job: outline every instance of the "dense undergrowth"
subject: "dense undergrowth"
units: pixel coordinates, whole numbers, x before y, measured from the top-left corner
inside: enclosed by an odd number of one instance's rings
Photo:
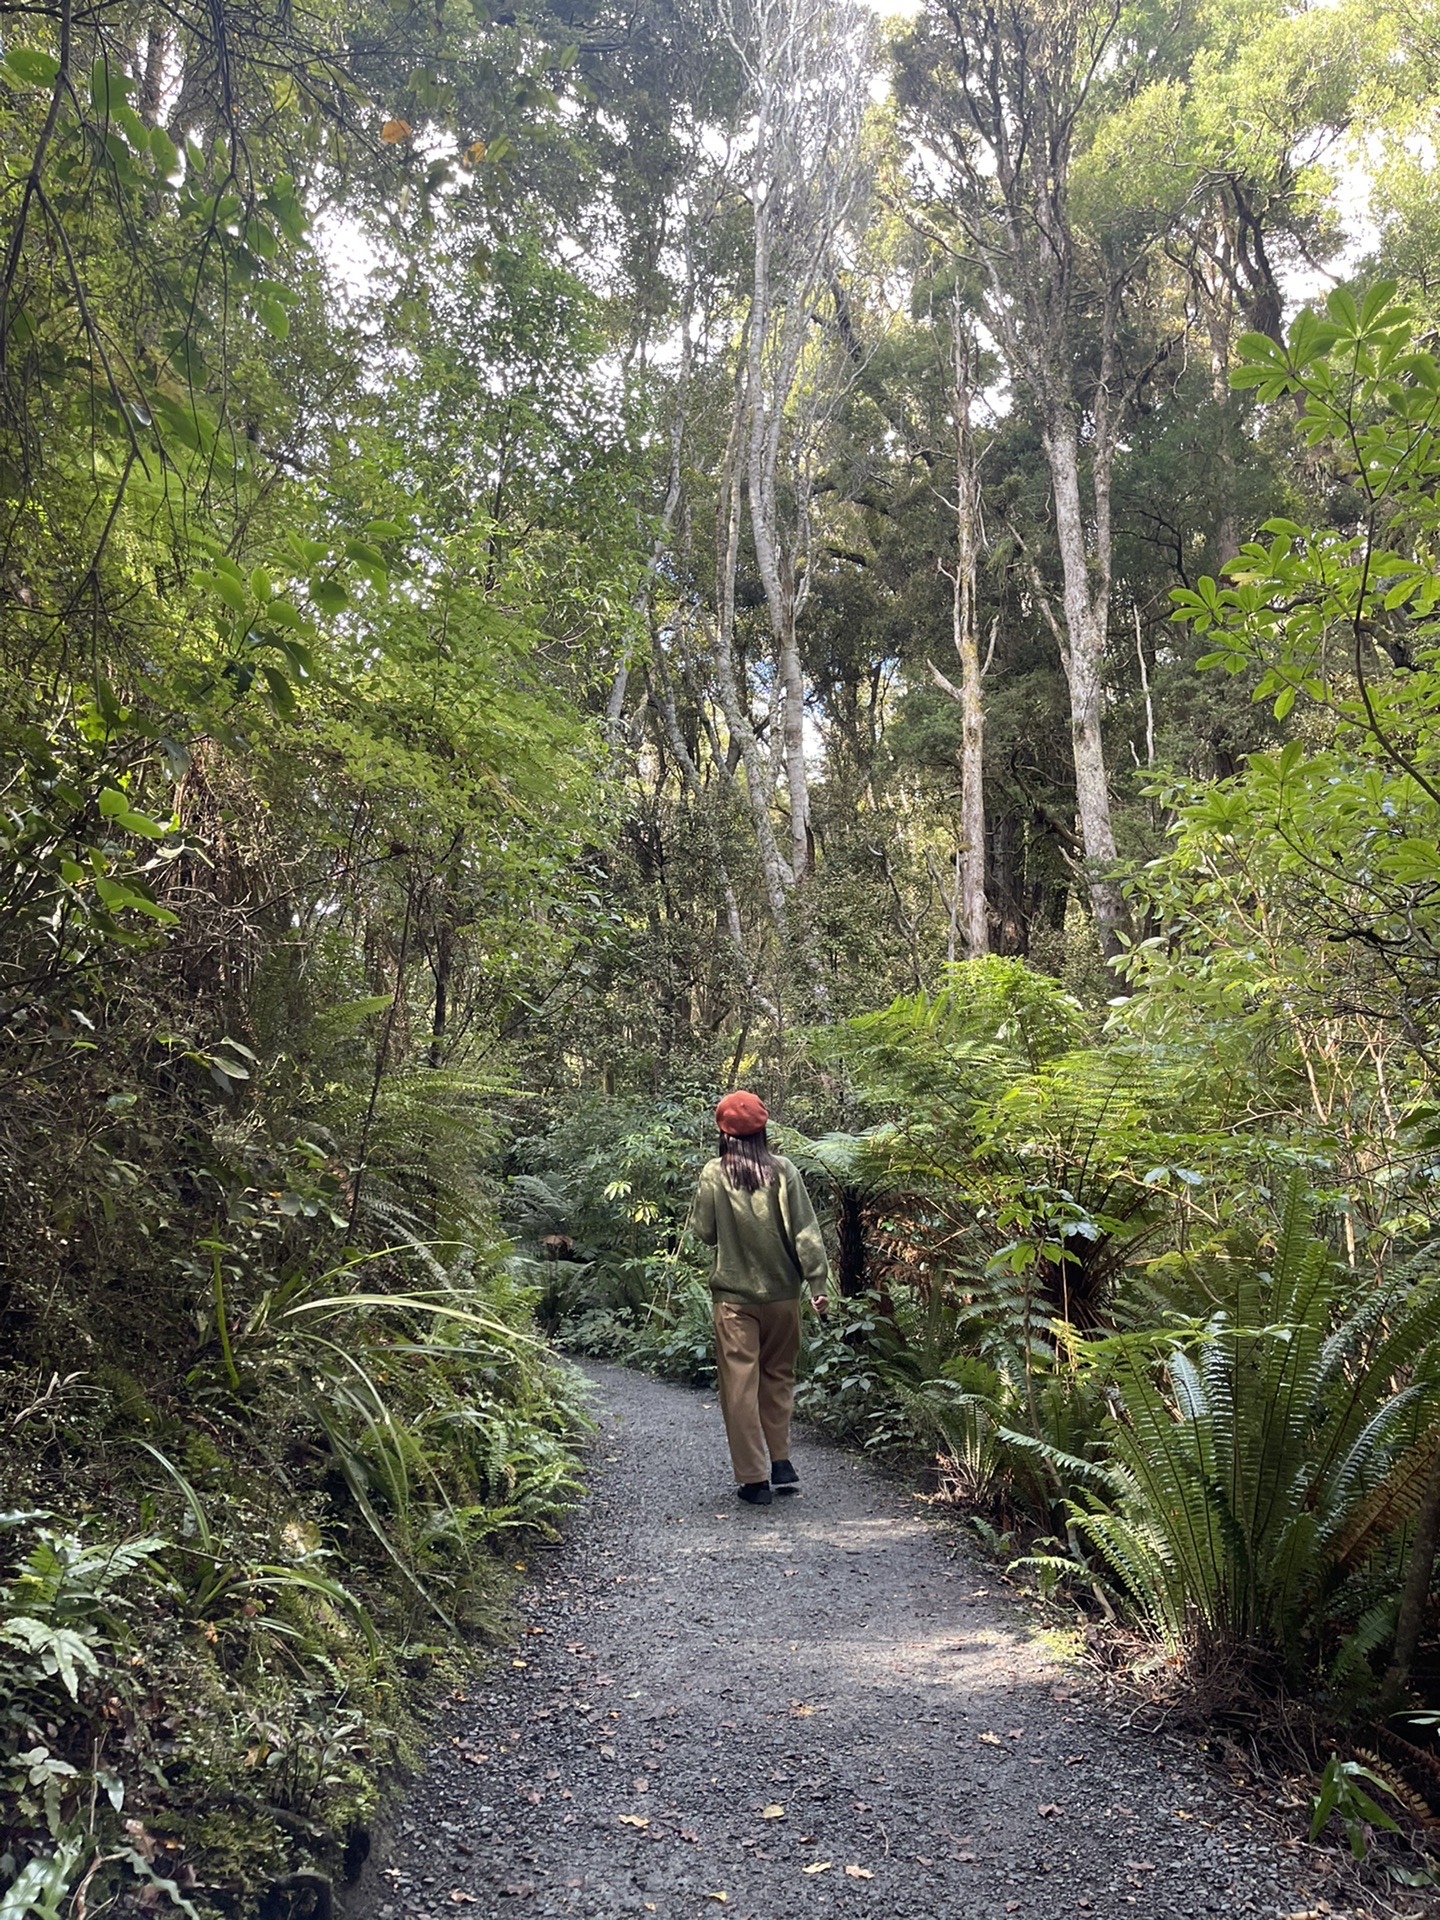
[[[1320,1772],[1331,1741],[1383,1747],[1381,1807],[1406,1820],[1440,1789],[1433,1709],[1440,1701],[1440,1620],[1428,1603],[1408,1629],[1400,1620],[1406,1591],[1430,1574],[1422,1516],[1440,1463],[1440,1300],[1429,1228],[1433,1171],[1429,1149],[1357,1156],[1333,1128],[1277,1126],[1274,1102],[1295,1067],[1225,1021],[1172,1024],[1160,996],[1091,1010],[1017,962],[960,963],[940,987],[816,1036],[811,1110],[820,1119],[842,1076],[859,1129],[776,1133],[807,1173],[829,1221],[841,1294],[827,1323],[811,1322],[798,1399],[805,1415],[852,1444],[929,1463],[944,1496],[975,1517],[988,1544],[1013,1539],[1014,1576],[1047,1598],[1147,1634],[1201,1717],[1247,1725],[1267,1699]],[[561,1342],[696,1382],[710,1378],[704,1252],[681,1238],[688,1188],[711,1143],[703,1104],[680,1098],[662,1104],[597,1103],[562,1117],[512,1184],[515,1223],[541,1262],[546,1316]]]
[[[343,1228],[250,1239],[233,1214],[193,1262],[157,1233],[148,1248],[173,1270],[163,1297],[112,1274],[105,1307],[75,1314],[59,1339],[11,1293],[6,1320],[28,1357],[0,1375],[4,1452],[0,1800],[11,1884],[6,1913],[57,1913],[81,1886],[89,1902],[139,1897],[147,1884],[197,1912],[290,1911],[283,1891],[309,1872],[337,1882],[359,1868],[379,1799],[407,1755],[440,1674],[465,1661],[467,1638],[500,1629],[513,1570],[578,1490],[575,1447],[585,1423],[573,1386],[534,1335],[528,1294],[495,1258],[418,1240],[413,1219],[379,1199],[366,1212],[368,1251],[346,1253]]]
[[[1091,185],[1068,201],[1066,294],[1018,305],[1060,323],[1035,365],[1089,370],[1049,419],[956,261],[945,208],[897,219],[908,164],[885,89],[919,112],[957,18],[938,8],[883,87],[871,26],[843,9],[574,5],[213,9],[39,0],[6,16],[0,109],[0,996],[0,1920],[143,1912],[309,1914],[357,1860],[381,1790],[448,1661],[502,1617],[508,1576],[573,1496],[582,1411],[546,1340],[701,1380],[710,1365],[705,1267],[679,1233],[717,1089],[742,1074],[763,1090],[831,1225],[840,1298],[808,1345],[804,1410],[859,1446],[920,1453],[1046,1593],[1135,1622],[1205,1699],[1304,1702],[1319,1728],[1360,1729],[1434,1802],[1440,1688],[1435,1075],[1440,1066],[1440,581],[1432,542],[1440,471],[1428,173],[1434,34],[1364,7],[1162,23],[1102,8],[985,17],[1028,105],[1055,85]],[[1275,262],[1339,245],[1314,151],[1359,124],[1392,153],[1374,216],[1421,300],[1340,288],[1281,339]],[[1053,456],[1094,400],[1111,425],[1073,444],[1095,514],[1060,554]],[[1336,1758],[1327,1811],[1364,1834],[1361,1779]],[[974,715],[942,672],[969,601]],[[1088,740],[1090,827],[1082,835],[1063,739]],[[796,86],[771,64],[773,21],[795,11]],[[1084,42],[1107,69],[1101,88],[1045,64]],[[795,176],[772,193],[766,127]],[[1067,682],[1084,637],[1089,719]]]
[[[389,10],[153,15],[112,0],[82,16],[66,3],[9,23],[0,68],[0,139],[12,170],[0,278],[0,1852],[4,1920],[171,1909],[238,1916],[314,1913],[362,1856],[374,1810],[446,1668],[502,1620],[514,1565],[574,1495],[581,1416],[569,1378],[537,1341],[529,1290],[506,1270],[486,1163],[519,1081],[504,1025],[537,973],[565,965],[588,907],[570,889],[604,812],[588,780],[602,743],[582,704],[591,666],[542,658],[548,636],[580,624],[602,648],[633,572],[632,527],[612,514],[606,476],[619,425],[595,407],[579,440],[555,424],[554,386],[584,391],[604,346],[589,294],[520,235],[401,233],[410,303],[379,347],[360,292],[338,288],[310,220],[321,205],[357,235],[405,178],[374,97],[415,121],[440,103],[416,65],[438,31]],[[499,411],[519,478],[504,500],[528,536],[512,544],[460,485]],[[483,118],[547,45],[512,33],[476,52],[466,107]],[[539,358],[455,352],[456,298],[490,339],[540,340]],[[545,480],[554,433],[588,474],[573,498]],[[531,396],[525,420],[508,410],[507,380]],[[443,384],[448,421],[421,417]],[[429,170],[426,200],[457,168]]]

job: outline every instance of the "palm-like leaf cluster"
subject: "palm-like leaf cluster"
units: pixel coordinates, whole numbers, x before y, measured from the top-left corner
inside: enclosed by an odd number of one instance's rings
[[[1319,1238],[1298,1175],[1292,1181],[1273,1249],[1239,1245],[1205,1263],[1204,1291],[1220,1301],[1208,1321],[1185,1334],[1125,1336],[1092,1345],[1089,1357],[1107,1378],[1115,1413],[1108,1466],[1101,1474],[1072,1461],[1098,1488],[1078,1521],[1140,1608],[1172,1644],[1207,1638],[1248,1645],[1293,1667],[1328,1618],[1357,1612],[1364,1573],[1414,1512],[1427,1468],[1440,1441],[1440,1285],[1403,1276],[1354,1305],[1351,1280]]]

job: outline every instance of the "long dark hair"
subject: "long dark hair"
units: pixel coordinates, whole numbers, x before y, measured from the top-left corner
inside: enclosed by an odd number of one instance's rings
[[[776,1172],[774,1160],[769,1150],[767,1130],[762,1129],[756,1133],[740,1136],[721,1133],[719,1147],[723,1174],[730,1185],[748,1192],[754,1192],[772,1183]]]

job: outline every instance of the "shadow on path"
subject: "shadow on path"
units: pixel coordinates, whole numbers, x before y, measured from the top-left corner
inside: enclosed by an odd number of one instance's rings
[[[371,1868],[349,1907],[356,1920],[657,1914],[661,1920],[793,1920],[827,1914],[910,1920],[1003,1920],[1003,1916],[1302,1916],[1350,1913],[1329,1886],[1329,1857],[1250,1827],[1244,1808],[1168,1746],[1118,1728],[984,1572],[942,1553],[906,1492],[833,1447],[796,1445],[802,1492],[759,1510],[735,1502],[714,1398],[596,1365],[592,1494],[524,1600],[528,1622],[513,1664],[503,1655],[469,1702],[454,1707],[398,1820],[389,1859]]]

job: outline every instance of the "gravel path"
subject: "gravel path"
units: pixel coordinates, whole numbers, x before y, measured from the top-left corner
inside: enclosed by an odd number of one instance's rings
[[[599,1420],[590,1498],[523,1598],[527,1621],[515,1656],[502,1655],[437,1731],[426,1770],[398,1816],[390,1848],[346,1904],[356,1920],[438,1920],[439,1915],[660,1916],[660,1920],[802,1920],[832,1913],[888,1920],[999,1920],[999,1916],[1347,1915],[1327,1857],[1253,1827],[1246,1807],[1169,1746],[1117,1727],[1013,1599],[997,1594],[983,1569],[943,1552],[908,1493],[837,1449],[799,1439],[800,1494],[757,1511],[734,1500],[715,1398],[598,1365],[590,1368]]]

